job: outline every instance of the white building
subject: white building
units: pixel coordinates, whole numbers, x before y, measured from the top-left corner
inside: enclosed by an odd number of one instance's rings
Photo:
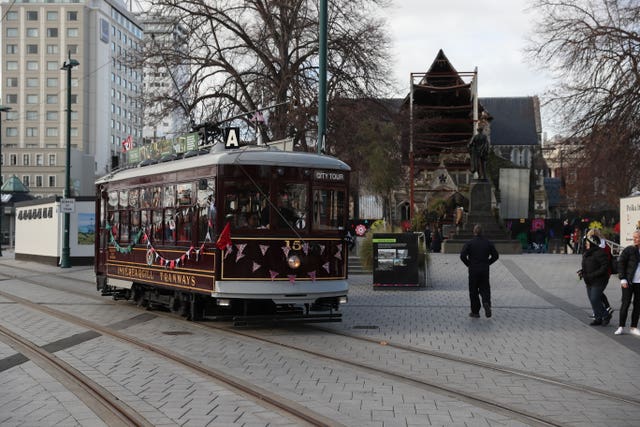
[[[0,33],[0,52],[1,104],[13,110],[2,115],[2,179],[16,174],[36,198],[62,195],[65,185],[67,128],[71,138],[71,183],[73,195],[94,195],[93,178],[106,174],[114,167],[122,150],[122,142],[130,135],[134,142],[142,138],[142,108],[139,100],[142,89],[142,72],[130,67],[129,56],[135,54],[142,39],[142,28],[123,2],[117,0],[0,0],[0,16],[4,16]],[[60,69],[71,58],[80,64],[72,69],[71,93],[72,101],[71,124],[67,124],[67,71]]]

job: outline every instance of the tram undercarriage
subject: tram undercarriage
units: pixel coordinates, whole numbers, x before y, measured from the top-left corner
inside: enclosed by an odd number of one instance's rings
[[[178,291],[134,282],[130,289],[108,285],[105,280],[98,280],[98,288],[103,296],[111,296],[115,300],[130,300],[140,307],[144,307],[148,310],[162,310],[171,312],[192,321],[208,320],[219,321],[231,321],[236,326],[250,326],[269,325],[277,323],[305,323],[338,322],[342,321],[342,314],[338,311],[340,304],[346,302],[346,296],[326,297],[317,298],[313,303],[295,304],[277,304],[271,299],[250,299],[246,298],[220,299],[195,293]]]

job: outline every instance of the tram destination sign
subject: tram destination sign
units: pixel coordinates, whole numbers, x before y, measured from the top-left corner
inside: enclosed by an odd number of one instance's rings
[[[345,175],[343,172],[337,171],[316,170],[314,173],[314,179],[317,181],[343,182],[345,181]]]

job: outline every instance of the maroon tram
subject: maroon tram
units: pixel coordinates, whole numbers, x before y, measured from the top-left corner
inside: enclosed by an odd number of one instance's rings
[[[131,298],[140,305],[163,304],[193,320],[206,316],[248,316],[253,313],[309,321],[340,321],[339,305],[347,300],[347,250],[344,238],[348,213],[348,192],[349,166],[336,158],[312,153],[288,152],[264,146],[246,146],[228,151],[219,144],[204,154],[187,153],[180,159],[115,171],[96,182],[96,225],[95,268],[98,290],[115,298]]]

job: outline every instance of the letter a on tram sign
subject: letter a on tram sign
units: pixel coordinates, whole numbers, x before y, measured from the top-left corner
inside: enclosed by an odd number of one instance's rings
[[[231,127],[224,130],[225,136],[225,149],[232,149],[239,148],[239,127]]]

